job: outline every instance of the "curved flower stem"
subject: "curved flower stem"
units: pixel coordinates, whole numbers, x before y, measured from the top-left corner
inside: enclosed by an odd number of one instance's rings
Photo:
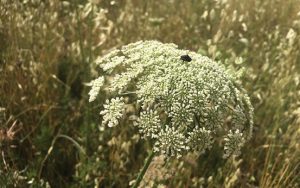
[[[144,165],[137,178],[134,185],[133,184],[132,188],[138,188],[138,187],[144,176],[152,160],[155,155],[155,152],[152,150],[150,154],[149,154],[147,159]]]

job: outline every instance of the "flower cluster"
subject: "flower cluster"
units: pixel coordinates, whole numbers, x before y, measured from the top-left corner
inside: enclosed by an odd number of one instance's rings
[[[98,78],[92,81],[91,82],[90,84],[92,87],[89,93],[89,102],[91,102],[95,100],[100,90],[104,83],[104,77],[98,77]]]
[[[243,133],[241,133],[238,129],[234,132],[233,132],[230,130],[228,134],[224,139],[225,143],[224,150],[225,150],[224,154],[224,158],[225,158],[231,155],[239,155],[240,153],[239,147],[240,148],[244,145],[245,141],[244,136],[243,138]]]
[[[160,120],[158,115],[156,111],[150,110],[148,111],[144,111],[140,113],[140,116],[137,122],[136,123],[139,127],[140,133],[145,137],[157,138],[160,128]]]
[[[166,155],[179,157],[190,151],[201,153],[210,148],[216,140],[225,140],[225,156],[236,155],[245,142],[251,137],[253,122],[253,108],[248,96],[236,81],[236,75],[231,75],[222,65],[194,52],[178,49],[175,44],[166,44],[156,41],[141,41],[124,46],[120,50],[115,50],[101,58],[97,59],[97,64],[110,76],[97,78],[94,82],[90,94],[91,100],[100,92],[100,88],[104,88],[116,97],[125,96],[130,98],[130,102],[137,106],[136,113],[138,117],[133,124],[137,126],[145,138],[154,139],[154,150]],[[103,116],[103,122],[111,126],[116,126],[121,115],[120,111],[125,108],[124,103],[120,104],[120,98],[115,98],[105,105],[105,110],[101,112]]]
[[[102,124],[108,124],[108,127],[113,127],[119,124],[119,119],[122,117],[124,109],[125,103],[123,102],[124,98],[120,98],[116,97],[118,98],[114,98],[110,100],[112,101],[106,100],[106,104],[104,104],[104,110],[101,111],[100,114],[103,115],[103,119]]]

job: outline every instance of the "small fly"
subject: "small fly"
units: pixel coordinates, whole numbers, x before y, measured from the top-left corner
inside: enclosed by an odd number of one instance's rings
[[[188,62],[192,61],[191,57],[188,55],[183,55],[179,58],[182,60]]]

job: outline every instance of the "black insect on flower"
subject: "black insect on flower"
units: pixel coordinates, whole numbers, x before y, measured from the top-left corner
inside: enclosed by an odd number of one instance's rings
[[[191,57],[188,55],[183,55],[179,58],[182,60],[188,62],[192,61]]]

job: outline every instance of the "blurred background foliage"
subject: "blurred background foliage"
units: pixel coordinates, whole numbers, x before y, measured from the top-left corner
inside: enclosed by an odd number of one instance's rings
[[[245,68],[245,74],[242,81],[252,100],[255,110],[255,130],[253,139],[243,150],[240,158],[224,160],[216,149],[197,158],[191,154],[182,159],[163,162],[162,155],[155,158],[143,181],[142,187],[152,186],[159,187],[300,187],[300,84],[300,2],[296,0],[168,0],[164,1],[154,0],[141,1],[133,0],[110,1],[106,0],[71,0],[67,1],[55,0],[46,1],[42,0],[0,0],[0,158],[0,187],[128,187],[130,181],[135,179],[150,149],[150,143],[141,140],[134,127],[124,126],[105,130],[97,128],[101,122],[99,115],[105,96],[100,96],[97,102],[89,104],[86,83],[97,76],[97,67],[92,63],[95,59],[113,49],[132,42],[151,39],[178,44],[180,48],[193,50],[225,64],[235,70]]]

